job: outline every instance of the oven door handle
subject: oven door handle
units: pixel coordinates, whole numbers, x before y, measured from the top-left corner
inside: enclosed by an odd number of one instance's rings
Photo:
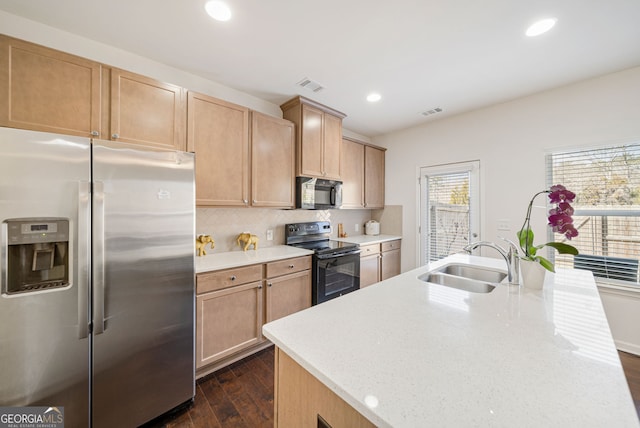
[[[354,250],[356,251],[351,251],[346,253],[338,254],[330,254],[316,255],[317,258],[321,260],[331,259],[344,257],[352,255],[357,255],[362,251],[360,250]]]

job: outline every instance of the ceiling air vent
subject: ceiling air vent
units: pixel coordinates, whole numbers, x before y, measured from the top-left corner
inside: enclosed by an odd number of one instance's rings
[[[442,108],[437,107],[423,112],[421,114],[425,116],[429,116],[442,112]]]
[[[308,78],[305,78],[300,81],[297,84],[300,86],[310,90],[314,92],[319,92],[325,89],[321,84],[312,80]]]

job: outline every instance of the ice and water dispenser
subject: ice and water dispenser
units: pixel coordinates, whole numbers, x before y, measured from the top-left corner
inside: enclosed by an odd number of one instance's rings
[[[6,272],[4,272],[6,283],[3,292],[10,295],[12,294],[27,293],[64,287],[69,285],[69,223],[68,219],[50,218],[35,219],[30,218],[5,220],[6,229]]]

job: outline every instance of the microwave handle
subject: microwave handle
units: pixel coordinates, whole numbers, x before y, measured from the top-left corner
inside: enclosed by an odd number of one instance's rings
[[[335,186],[332,186],[330,192],[330,204],[331,206],[335,206],[336,202],[336,197],[337,191]]]

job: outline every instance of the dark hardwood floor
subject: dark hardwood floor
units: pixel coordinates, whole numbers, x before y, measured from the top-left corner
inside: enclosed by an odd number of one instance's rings
[[[164,416],[146,424],[143,428],[188,428],[233,427],[244,428],[273,427],[274,347],[270,347],[197,381],[195,402],[190,406],[169,415]],[[623,352],[619,352],[625,374],[633,397],[637,412],[640,418],[640,357]]]
[[[637,413],[640,418],[640,357],[635,355],[619,351],[619,354],[625,374],[633,398]]]
[[[144,428],[204,428],[223,427],[244,428],[273,427],[274,405],[274,346],[268,348],[198,380],[196,386],[196,396],[193,405],[175,413],[157,419],[145,425]]]

